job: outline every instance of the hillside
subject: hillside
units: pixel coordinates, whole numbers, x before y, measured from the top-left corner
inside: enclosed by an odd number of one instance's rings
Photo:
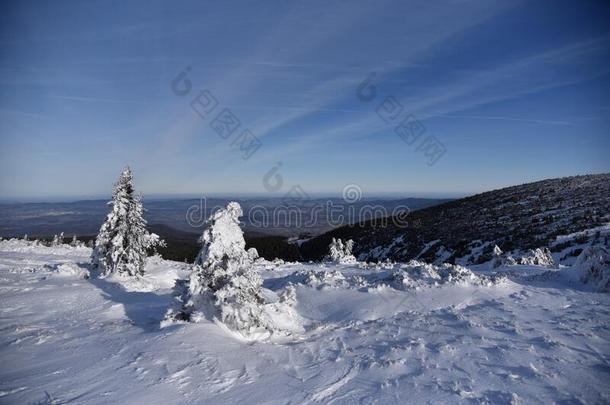
[[[201,234],[179,230],[162,224],[153,224],[149,226],[149,230],[159,235],[166,242],[166,246],[157,249],[160,254],[166,259],[178,261],[185,261],[192,263],[201,249],[201,244],[199,240]],[[294,261],[299,259],[299,255],[298,246],[287,242],[286,238],[282,236],[268,235],[259,232],[247,231],[244,236],[248,248],[255,248],[260,256],[271,260],[277,258],[288,261]]]
[[[409,216],[407,226],[398,226],[391,219],[385,227],[370,221],[359,225],[341,227],[301,244],[301,253],[304,259],[319,260],[325,255],[332,237],[355,240],[355,252],[361,259],[406,261],[416,258],[432,262],[444,262],[469,264],[480,263],[490,260],[494,246],[498,245],[505,252],[511,252],[518,255],[529,249],[549,246],[560,262],[575,257],[579,252],[579,246],[585,244],[608,244],[608,230],[604,225],[610,222],[610,174],[599,174],[546,180],[492,191],[413,212]],[[587,230],[594,230],[587,233],[572,235]]]

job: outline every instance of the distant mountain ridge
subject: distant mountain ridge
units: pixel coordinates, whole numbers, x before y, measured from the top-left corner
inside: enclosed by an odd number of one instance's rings
[[[416,198],[389,199],[369,198],[349,203],[340,198],[322,199],[312,199],[306,198],[296,201],[290,201],[290,205],[296,207],[302,219],[301,223],[306,223],[308,219],[314,218],[310,226],[301,226],[289,216],[277,218],[278,224],[274,223],[272,214],[274,209],[285,204],[284,198],[264,198],[235,199],[223,198],[157,200],[144,198],[145,218],[149,224],[163,224],[182,231],[201,234],[205,221],[215,209],[226,206],[229,201],[236,201],[240,203],[245,213],[263,210],[267,213],[268,222],[262,226],[251,222],[250,219],[259,219],[257,215],[242,217],[244,229],[248,232],[260,233],[290,237],[305,233],[311,236],[321,234],[333,228],[327,219],[329,203],[346,213],[348,205],[352,207],[356,213],[364,205],[383,207],[384,212],[389,213],[397,206],[407,206],[413,210],[428,207],[448,201],[448,199]],[[97,233],[108,212],[107,200],[91,200],[62,203],[22,203],[0,204],[0,237],[20,237],[26,234],[39,237],[50,236],[63,232],[67,235],[89,235]]]
[[[564,257],[574,253],[573,247],[588,238],[597,243],[608,244],[608,233],[604,226],[610,222],[610,174],[597,174],[545,180],[492,191],[411,212],[406,226],[398,226],[391,219],[385,227],[370,221],[358,225],[341,227],[311,239],[301,244],[301,256],[307,260],[320,260],[326,253],[332,237],[355,240],[354,252],[361,260],[384,260],[407,261],[415,258],[431,262],[442,262],[472,264],[481,263],[490,260],[495,244],[504,252],[521,251],[543,247],[551,247],[556,252],[566,251]],[[580,236],[576,233],[601,227],[601,230]],[[558,236],[575,234],[558,242]]]

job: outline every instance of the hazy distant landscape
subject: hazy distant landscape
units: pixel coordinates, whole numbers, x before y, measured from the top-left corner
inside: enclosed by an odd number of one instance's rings
[[[390,215],[396,207],[408,207],[411,211],[450,201],[445,199],[408,198],[404,199],[363,199],[353,203],[347,203],[343,198],[311,199],[295,201],[288,201],[282,198],[236,199],[209,198],[204,200],[198,199],[184,199],[144,200],[144,206],[146,210],[145,217],[150,225],[164,225],[180,231],[201,234],[205,221],[212,212],[232,201],[238,201],[246,212],[253,212],[251,217],[246,216],[242,218],[244,230],[249,233],[291,237],[303,234],[314,236],[336,227],[370,219],[370,212],[375,217],[385,214]],[[48,237],[63,232],[67,236],[86,236],[95,235],[107,214],[107,200],[89,200],[63,203],[59,202],[43,203],[8,203],[0,204],[0,237],[22,237],[25,233],[32,237]],[[375,207],[377,210],[361,210],[365,206]],[[328,207],[334,208],[338,214],[330,214]],[[294,216],[297,211],[301,220]],[[359,218],[358,213],[362,213],[364,218]],[[353,217],[347,214],[354,211]]]

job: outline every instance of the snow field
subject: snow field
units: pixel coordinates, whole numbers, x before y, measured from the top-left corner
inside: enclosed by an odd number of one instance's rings
[[[1,241],[0,248],[0,403],[197,403],[397,403],[541,403],[562,402],[604,403],[610,401],[610,389],[607,383],[610,372],[610,297],[581,282],[571,269],[551,270],[538,266],[514,266],[498,269],[499,276],[460,267],[431,266],[420,263],[375,265],[275,263],[258,259],[252,267],[262,277],[268,315],[273,316],[273,303],[282,301],[294,308],[291,319],[273,318],[294,327],[289,335],[272,336],[263,341],[246,341],[216,321],[163,324],[164,315],[172,302],[173,280],[189,278],[190,266],[156,257],[149,258],[143,280],[85,278],[91,249],[62,246],[50,248],[19,241]]]

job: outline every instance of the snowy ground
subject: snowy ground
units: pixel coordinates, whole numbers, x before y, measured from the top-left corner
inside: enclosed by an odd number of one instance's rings
[[[113,281],[83,278],[90,252],[87,248],[37,247],[14,241],[0,241],[0,403],[15,404],[38,403],[280,403],[541,403],[566,402],[610,403],[610,294],[596,293],[574,279],[567,268],[549,273],[544,268],[517,266],[506,269],[507,278],[493,283],[447,282],[436,285],[434,280],[418,277],[409,288],[383,281],[403,265],[377,266],[261,263],[257,266],[263,277],[266,296],[272,300],[291,282],[297,287],[297,311],[302,319],[303,332],[287,338],[255,343],[242,341],[215,323],[160,325],[170,301],[173,279],[188,275],[187,265],[153,258],[148,265],[144,282],[122,285]]]

